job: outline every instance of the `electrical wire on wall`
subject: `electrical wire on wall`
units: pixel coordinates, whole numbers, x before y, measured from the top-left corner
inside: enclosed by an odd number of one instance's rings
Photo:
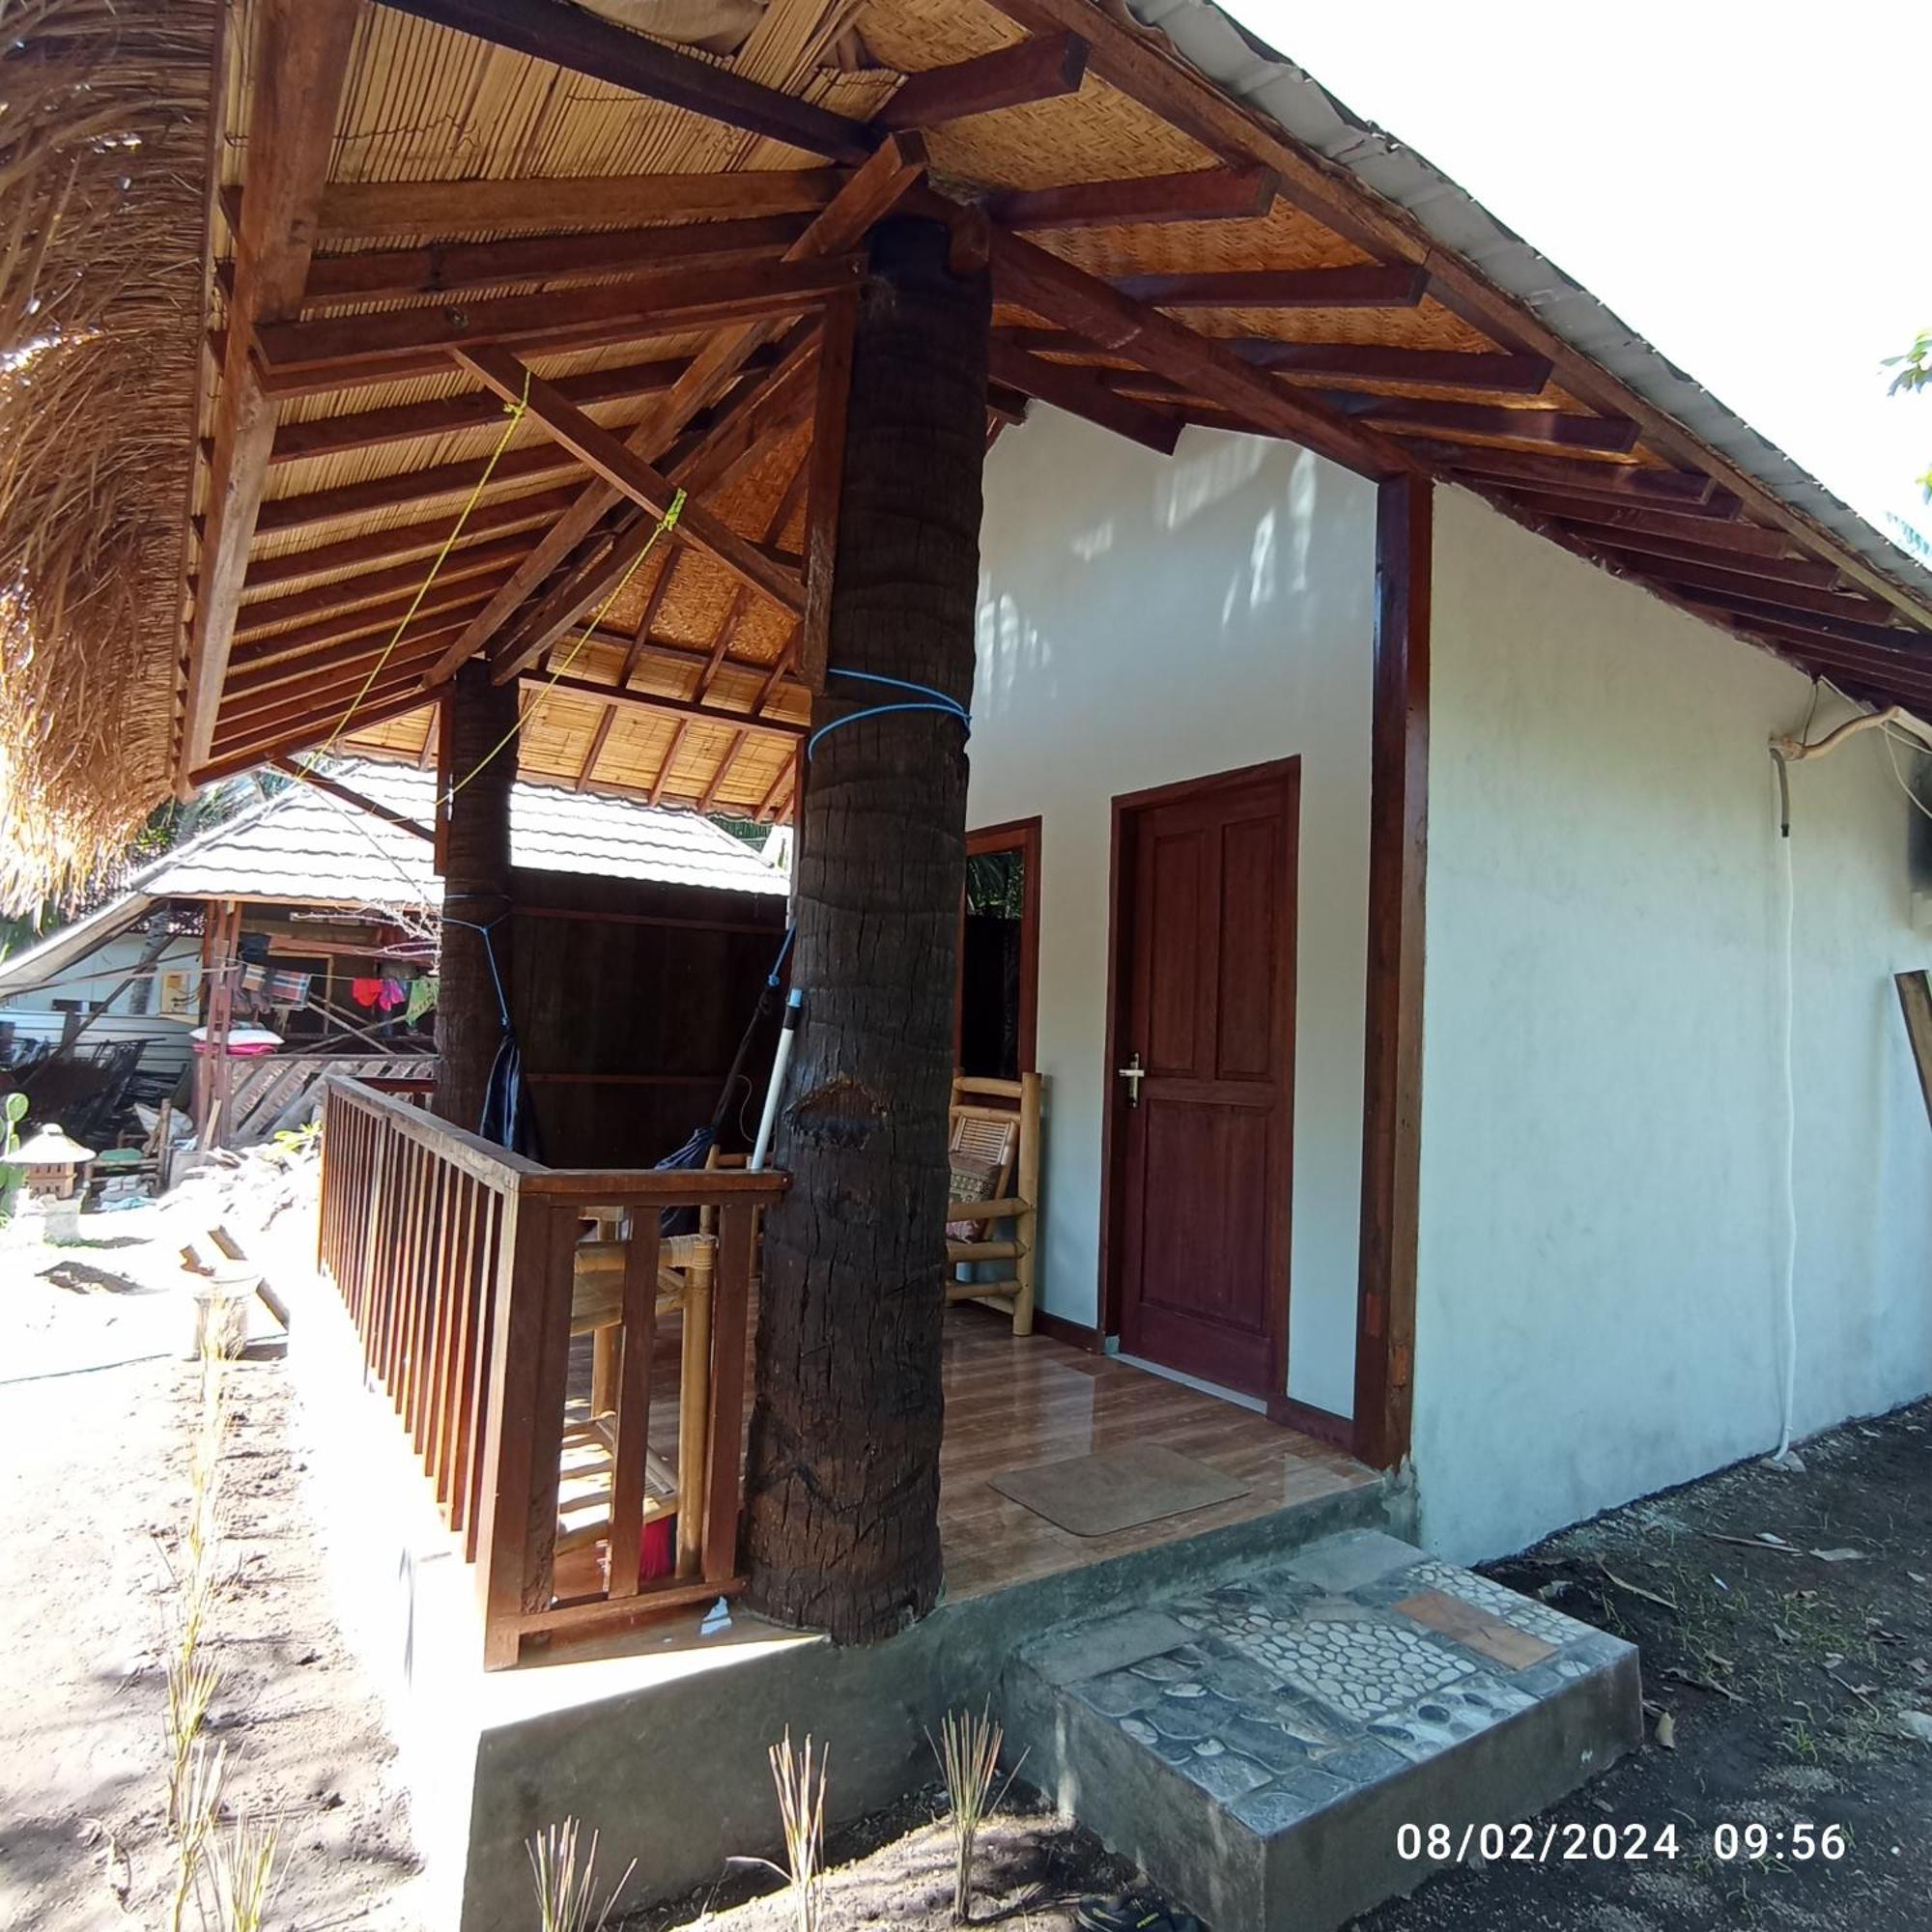
[[[1796,893],[1791,801],[1790,765],[1829,754],[1852,738],[1869,730],[1879,731],[1892,776],[1915,808],[1932,817],[1932,810],[1917,794],[1898,766],[1894,744],[1901,741],[1922,753],[1932,751],[1932,729],[1899,706],[1877,712],[1861,711],[1813,741],[1810,736],[1821,691],[1827,690],[1850,704],[1860,702],[1824,680],[1814,680],[1810,703],[1804,724],[1796,734],[1773,739],[1770,750],[1774,768],[1781,863],[1783,945],[1780,1044],[1784,1120],[1783,1198],[1785,1237],[1779,1286],[1783,1351],[1778,1441],[1769,1460],[1775,1466],[1799,1466],[1790,1449],[1795,1410],[1798,1343],[1796,1278],[1799,1232],[1797,1198],[1797,1101],[1795,1068],[1795,974]]]

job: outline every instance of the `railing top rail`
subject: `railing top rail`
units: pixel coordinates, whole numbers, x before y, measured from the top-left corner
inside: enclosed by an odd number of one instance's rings
[[[331,1073],[325,1083],[328,1090],[368,1112],[382,1116],[396,1129],[494,1188],[563,1203],[577,1202],[591,1206],[699,1206],[774,1201],[790,1186],[790,1175],[778,1171],[550,1168],[510,1151],[347,1075]]]

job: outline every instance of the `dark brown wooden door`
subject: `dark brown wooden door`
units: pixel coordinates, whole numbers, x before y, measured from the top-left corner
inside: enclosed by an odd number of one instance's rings
[[[1285,1391],[1291,1180],[1298,762],[1293,760],[1122,802],[1119,807],[1110,1197],[1117,1308],[1122,1350],[1248,1394],[1276,1397]]]

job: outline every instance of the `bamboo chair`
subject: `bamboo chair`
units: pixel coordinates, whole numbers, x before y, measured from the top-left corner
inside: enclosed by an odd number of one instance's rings
[[[574,1255],[571,1334],[592,1336],[593,1357],[589,1415],[564,1427],[555,1548],[559,1553],[610,1539],[615,1471],[617,1389],[622,1349],[630,1344],[621,1318],[626,1242],[599,1236],[580,1241]],[[681,1314],[677,1461],[674,1467],[645,1445],[644,1522],[676,1514],[675,1574],[685,1577],[699,1573],[704,1507],[705,1442],[709,1423],[712,1300],[718,1241],[714,1236],[702,1234],[667,1238],[661,1244],[656,1315]],[[646,1388],[652,1365],[644,1363]]]
[[[955,1075],[950,1116],[949,1153],[989,1163],[990,1180],[988,1199],[948,1204],[947,1260],[955,1276],[948,1285],[948,1302],[978,1301],[1011,1316],[1016,1337],[1033,1332],[1036,1298],[1042,1099],[1042,1076],[1030,1072],[1015,1080]],[[1012,1272],[980,1279],[983,1265],[1010,1263]],[[1008,1223],[1005,1234],[995,1234],[992,1223]]]

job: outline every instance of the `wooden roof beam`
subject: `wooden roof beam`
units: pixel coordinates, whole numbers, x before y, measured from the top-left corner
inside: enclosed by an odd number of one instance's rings
[[[1463,437],[1492,438],[1613,454],[1630,454],[1638,440],[1638,425],[1627,419],[1608,419],[1595,414],[1546,409],[1514,409],[1506,406],[1381,396],[1337,398],[1353,418],[1374,421],[1393,433],[1419,432],[1449,441]]]
[[[1398,265],[1372,264],[1297,270],[1246,270],[1125,275],[1114,278],[1114,286],[1124,296],[1161,308],[1274,309],[1391,309],[1418,307],[1427,293],[1428,277],[1423,270]]]
[[[261,327],[299,311],[359,9],[358,0],[261,0],[253,13],[252,69],[257,77],[248,132],[254,185],[237,242],[237,283],[214,423],[214,452],[189,641],[179,763],[183,777],[207,762],[247,560],[266,486],[275,425],[275,406],[264,387],[255,350]]]
[[[1264,168],[1213,166],[1194,171],[1132,179],[1092,182],[1039,189],[999,191],[988,196],[984,205],[990,218],[1016,232],[1151,225],[1186,221],[1254,218],[1266,214],[1278,193],[1278,177]]]
[[[435,834],[417,821],[324,774],[298,763],[291,756],[277,755],[270,760],[273,767],[312,788],[431,843],[435,843]]]
[[[487,456],[420,469],[399,471],[359,482],[275,499],[263,505],[257,529],[264,534],[284,532],[395,508],[427,506],[440,498],[468,496],[485,478]],[[504,500],[497,495],[522,485],[527,497],[529,486],[582,475],[582,465],[558,446],[548,442],[505,454],[489,477],[489,503]]]
[[[1474,476],[1465,480],[1517,510],[1548,520],[1600,526],[1608,531],[1634,531],[1755,557],[1782,557],[1791,554],[1795,542],[1789,532],[1703,513],[1706,506],[1668,507],[1625,497],[1529,490]]]
[[[1715,493],[1711,479],[1703,474],[1667,469],[1567,458],[1419,438],[1405,440],[1408,447],[1433,467],[1541,489],[1608,495],[1634,502],[1649,501],[1661,508],[1694,514],[1690,506],[1712,504]],[[1738,507],[1734,499],[1724,499],[1704,513],[1734,517]]]
[[[927,162],[923,144],[917,136],[894,134],[852,175],[805,234],[787,249],[787,260],[803,264],[821,256],[841,256],[920,182]],[[648,418],[626,436],[625,447],[649,462],[665,456],[687,426],[728,392],[748,361],[769,339],[770,324],[749,323],[718,330]],[[465,658],[488,647],[531,591],[564,561],[618,498],[601,480],[591,485],[533,552],[512,585],[479,616],[458,651],[453,646],[438,676],[450,676]],[[534,650],[499,663],[495,674],[499,679],[512,674],[534,655]]]
[[[1000,381],[1029,395],[1135,441],[1164,456],[1173,454],[1182,426],[1178,420],[1118,394],[1099,372],[1066,363],[1057,363],[1030,355],[996,337],[990,346],[989,366]]]
[[[1662,580],[1681,586],[1680,593],[1686,601],[1729,611],[1737,623],[1764,622],[1831,641],[1875,646],[1916,654],[1922,651],[1932,664],[1932,633],[1793,608],[1770,595],[1755,593],[1750,586],[1717,582],[1722,572],[1693,572],[1688,568],[1670,573],[1657,572]]]
[[[744,131],[838,161],[862,162],[878,141],[863,125],[737,74],[728,68],[660,43],[583,10],[553,0],[384,0],[396,10],[680,108]]]
[[[277,686],[303,683],[353,665],[365,669],[384,655],[391,632],[369,633],[282,660],[268,662],[232,674],[223,704],[236,703]],[[409,663],[414,655],[414,646],[445,638],[460,630],[471,607],[463,607],[437,613],[412,628],[391,655],[387,663]]]
[[[262,690],[223,706],[216,747],[257,730],[276,731],[286,724],[291,727],[311,713],[336,714],[328,720],[328,731],[364,695],[398,695],[403,683],[420,685],[422,663],[405,652],[384,665],[372,681],[366,667],[356,666],[296,685]]]
[[[385,528],[272,556],[255,556],[244,581],[244,594],[265,591],[333,570],[384,565],[412,557],[424,557],[440,550],[451,534],[452,518],[445,514],[418,523]],[[458,551],[495,537],[547,524],[576,497],[575,489],[560,489],[504,499],[484,500],[474,507],[455,542]]]
[[[398,598],[386,605],[252,641],[239,649],[232,662],[224,698],[266,666],[305,662],[305,653],[354,639],[386,639],[407,616],[412,626],[425,628],[434,623],[447,624],[456,612],[468,613],[488,598],[497,579],[479,582],[432,587],[411,614],[412,597]]]
[[[1232,339],[1229,346],[1252,364],[1293,377],[1439,386],[1537,396],[1548,384],[1552,364],[1541,356],[1501,353],[1429,350],[1374,345],[1292,342],[1261,337]]]
[[[1707,564],[1659,559],[1637,567],[1688,590],[1699,590],[1724,601],[1734,596],[1747,598],[1770,613],[1783,613],[1790,622],[1847,627],[1828,634],[1849,636],[1857,640],[1904,644],[1932,641],[1926,631],[1885,624],[1889,609],[1861,594],[1849,595],[1804,585],[1764,580],[1749,563]]]
[[[219,781],[261,765],[278,753],[292,753],[308,750],[327,734],[329,721],[310,719],[263,739],[238,743],[188,773],[188,781],[196,786]],[[373,694],[355,709],[351,728],[357,731],[372,729],[421,708],[431,700],[417,688],[409,688],[380,698]]]
[[[963,62],[909,73],[874,119],[873,127],[894,131],[928,128],[977,115],[1077,93],[1086,69],[1088,43],[1075,33],[1060,31],[1033,37]]]
[[[581,227],[632,227],[644,222],[680,222],[813,212],[830,202],[847,177],[845,169],[810,169],[453,182],[334,183],[324,191],[319,224],[325,236],[379,237],[467,233],[523,226],[554,227],[561,210]]]
[[[446,307],[422,307],[352,317],[285,323],[258,331],[259,346],[270,371],[324,376],[348,364],[364,368],[432,351],[514,343],[529,348],[571,335],[591,321],[621,323],[640,335],[796,314],[858,284],[865,269],[861,257],[841,255],[732,264],[708,270],[665,269],[618,282],[555,294],[500,298]]]
[[[584,679],[526,673],[521,681],[525,690],[563,696],[593,699],[642,714],[672,719],[681,724],[697,721],[743,728],[757,734],[795,743],[806,735],[810,727],[807,722],[750,717],[745,713],[710,703],[614,687]]]
[[[514,537],[451,551],[436,573],[434,582],[424,588],[430,566],[423,562],[408,562],[386,570],[367,572],[312,589],[243,605],[236,629],[236,651],[254,639],[266,638],[277,630],[384,604],[397,595],[408,597],[420,590],[431,595],[437,587],[461,584],[476,577],[500,577],[525,552],[527,545]]]
[[[1354,470],[1374,476],[1420,472],[1421,465],[1398,444],[1369,425],[1345,422],[1218,344],[1024,239],[995,228],[990,239],[995,288],[1001,297],[1075,332],[1158,375],[1167,376],[1267,434],[1289,438]]]
[[[1774,582],[1830,589],[1840,583],[1839,574],[1831,562],[1775,554],[1750,556],[1699,542],[1634,529],[1578,523],[1568,526],[1577,536],[1600,549],[1628,557],[1631,569],[1666,571],[1669,562],[1698,564]]]
[[[412,248],[356,252],[313,261],[303,298],[304,308],[458,292],[526,281],[541,281],[773,257],[800,234],[808,222],[802,214],[717,220],[686,225],[529,237],[477,243],[433,242]],[[582,218],[575,210],[561,205],[555,213],[574,225]]]

